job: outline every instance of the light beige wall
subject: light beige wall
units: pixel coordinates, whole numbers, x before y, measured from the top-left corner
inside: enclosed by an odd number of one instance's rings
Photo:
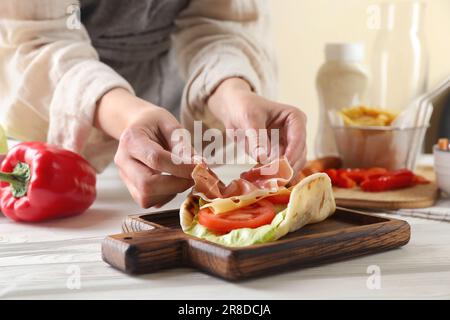
[[[280,100],[297,106],[303,109],[308,115],[308,157],[313,157],[313,145],[318,123],[318,103],[315,85],[316,72],[323,61],[323,47],[326,42],[355,41],[361,41],[365,43],[369,53],[376,31],[367,27],[367,9],[369,5],[381,2],[365,0],[270,0],[271,7],[274,44],[277,54],[279,73],[279,80],[278,87]],[[429,87],[435,85],[446,76],[450,75],[450,0],[425,0],[426,5],[425,28],[425,34],[430,58],[429,77]]]

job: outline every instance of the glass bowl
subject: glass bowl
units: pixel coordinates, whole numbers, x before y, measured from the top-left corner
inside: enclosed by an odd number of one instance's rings
[[[391,170],[405,168],[413,170],[428,126],[401,129],[392,127],[364,127],[333,127],[335,141],[339,154],[342,159],[344,168],[358,168],[381,167]]]

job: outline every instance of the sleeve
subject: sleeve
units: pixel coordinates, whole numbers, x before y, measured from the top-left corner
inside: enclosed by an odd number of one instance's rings
[[[99,98],[112,88],[121,87],[133,92],[130,84],[108,66],[100,62],[97,53],[91,44],[87,32],[79,21],[79,4],[71,0],[1,0],[0,5],[0,103],[2,122],[9,136],[21,140],[39,140],[48,142],[82,154],[100,172],[112,159],[118,143],[93,126],[96,103]]]
[[[256,93],[271,98],[275,96],[276,71],[270,39],[267,2],[263,0],[218,0],[213,2],[206,0],[192,0],[189,6],[181,12],[176,21],[176,31],[174,37],[174,45],[182,75],[186,81],[181,104],[181,118],[183,123],[188,129],[193,130],[193,120],[202,120],[204,127],[213,127],[223,129],[222,123],[214,117],[207,107],[206,102],[208,98],[218,85],[227,78],[238,77],[245,79]]]

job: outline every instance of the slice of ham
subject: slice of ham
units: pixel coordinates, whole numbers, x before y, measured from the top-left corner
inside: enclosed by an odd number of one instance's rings
[[[197,165],[192,173],[192,177],[195,183],[193,190],[193,194],[200,197],[204,200],[209,201],[220,198],[227,198],[237,196],[246,195],[259,190],[269,190],[275,193],[278,189],[287,185],[293,176],[293,170],[286,158],[281,158],[264,165],[258,164],[248,171],[241,174],[239,179],[236,179],[226,185],[218,178],[216,174],[203,163]]]

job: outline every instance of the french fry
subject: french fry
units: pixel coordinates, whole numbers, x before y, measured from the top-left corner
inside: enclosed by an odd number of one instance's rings
[[[369,107],[361,105],[353,107],[345,108],[340,111],[339,112],[343,119],[346,126],[356,126],[360,125],[367,126],[389,126],[395,119],[397,115],[390,111],[378,108],[373,107]]]

